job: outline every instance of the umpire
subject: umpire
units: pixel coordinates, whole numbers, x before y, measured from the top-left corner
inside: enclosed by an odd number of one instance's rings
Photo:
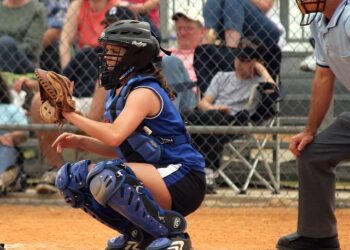
[[[328,250],[336,250],[340,249],[337,233],[337,225],[335,215],[335,199],[336,167],[339,162],[350,158],[350,112],[342,113],[333,124],[323,131],[316,135],[318,129],[329,107],[332,97],[336,77],[346,87],[350,90],[350,0],[296,0],[299,8],[303,15],[301,25],[310,25],[312,34],[316,43],[316,52],[317,66],[313,84],[311,107],[310,107],[307,126],[304,131],[292,137],[289,148],[298,159],[299,181],[299,212],[297,232],[280,238],[277,244],[279,250],[307,249]]]

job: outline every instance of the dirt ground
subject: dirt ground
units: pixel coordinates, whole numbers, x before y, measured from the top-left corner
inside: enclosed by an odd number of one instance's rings
[[[43,249],[58,250],[104,250],[106,240],[115,235],[114,231],[96,221],[80,210],[65,206],[43,205],[34,206],[24,205],[0,205],[0,242],[6,243],[6,249],[25,250],[39,250]],[[191,236],[193,245],[195,250],[270,250],[275,249],[275,245],[279,236],[292,232],[295,228],[297,214],[295,208],[212,208],[204,207],[188,217],[188,231]],[[339,224],[339,235],[343,250],[350,250],[350,210],[339,209],[337,213]]]

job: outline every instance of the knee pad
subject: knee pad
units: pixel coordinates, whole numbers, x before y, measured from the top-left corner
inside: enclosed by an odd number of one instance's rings
[[[124,217],[114,210],[110,208],[101,206],[93,197],[86,183],[88,172],[89,160],[83,160],[73,164],[67,163],[61,167],[57,175],[56,181],[55,183],[63,196],[65,201],[74,208],[80,208],[97,220],[115,230],[123,234],[128,238],[138,242],[143,240],[144,237],[148,237],[145,233],[134,225]]]
[[[90,188],[92,194],[97,202],[103,206],[111,208],[122,215],[134,224],[156,238],[162,237],[166,237],[183,233],[186,227],[186,221],[182,215],[174,211],[162,209],[152,197],[150,193],[137,178],[131,169],[124,164],[121,160],[115,160],[111,161],[106,161],[98,163],[90,172],[87,178],[87,182]]]
[[[88,167],[91,162],[88,160],[83,160],[73,164],[67,163],[62,166],[58,172],[55,183],[56,186],[60,191],[63,196],[65,201],[73,207],[76,208],[81,208],[84,202],[86,196],[88,196],[90,192],[87,186],[86,181],[88,173]]]

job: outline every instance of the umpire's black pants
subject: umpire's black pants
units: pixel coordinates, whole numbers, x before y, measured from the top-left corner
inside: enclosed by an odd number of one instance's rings
[[[340,115],[333,124],[315,137],[314,141],[305,148],[298,160],[299,180],[299,206],[298,233],[304,236],[318,238],[335,236],[337,233],[337,225],[334,210],[335,210],[336,166],[340,161],[350,159],[350,113],[347,112]]]

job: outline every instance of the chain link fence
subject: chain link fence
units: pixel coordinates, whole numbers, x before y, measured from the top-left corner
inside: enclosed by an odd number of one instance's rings
[[[195,145],[205,156],[207,169],[208,195],[206,201],[208,205],[241,206],[248,204],[261,205],[288,205],[296,203],[298,186],[295,157],[288,151],[288,143],[291,136],[301,130],[306,122],[311,92],[311,85],[315,63],[309,29],[299,27],[300,14],[294,1],[244,0],[176,0],[159,0],[160,25],[155,21],[152,27],[161,40],[163,46],[173,52],[173,56],[181,60],[180,67],[185,68],[188,75],[179,77],[180,72],[175,63],[163,64],[165,77],[177,94],[176,104],[182,114]],[[82,10],[89,1],[82,1],[84,5],[77,5],[77,1],[39,1],[32,0],[25,11],[19,9],[8,15],[6,7],[0,8],[0,23],[7,23],[0,26],[1,110],[0,129],[4,134],[16,131],[29,131],[29,139],[18,144],[25,171],[35,178],[55,163],[92,156],[78,153],[58,155],[48,146],[51,142],[46,136],[57,131],[57,126],[42,124],[37,111],[39,100],[33,70],[38,67],[64,74],[75,82],[74,96],[82,113],[95,119],[99,119],[98,111],[103,103],[103,97],[92,102],[98,75],[99,55],[100,49],[96,39],[106,25],[105,13],[115,2],[110,1],[97,13]],[[267,79],[256,74],[256,68],[247,66],[255,57],[240,57],[231,47],[239,47],[240,36],[260,38],[252,44],[260,43],[259,59],[278,86],[279,91],[265,83]],[[346,89],[337,84],[333,101],[324,123],[323,128],[349,106],[349,96]],[[338,172],[338,196],[347,198],[349,187],[348,163],[343,162]],[[118,9],[116,18],[134,18],[150,21],[154,16],[141,12],[137,14],[123,9],[123,14]],[[245,81],[240,81],[239,73],[238,64],[244,64],[250,71]],[[198,100],[207,96],[211,97],[205,102],[197,105]],[[66,125],[63,130],[76,131],[74,127]],[[14,22],[2,22],[4,18],[10,18]],[[339,206],[346,203],[343,199],[339,199]],[[181,23],[184,16],[187,22]]]

